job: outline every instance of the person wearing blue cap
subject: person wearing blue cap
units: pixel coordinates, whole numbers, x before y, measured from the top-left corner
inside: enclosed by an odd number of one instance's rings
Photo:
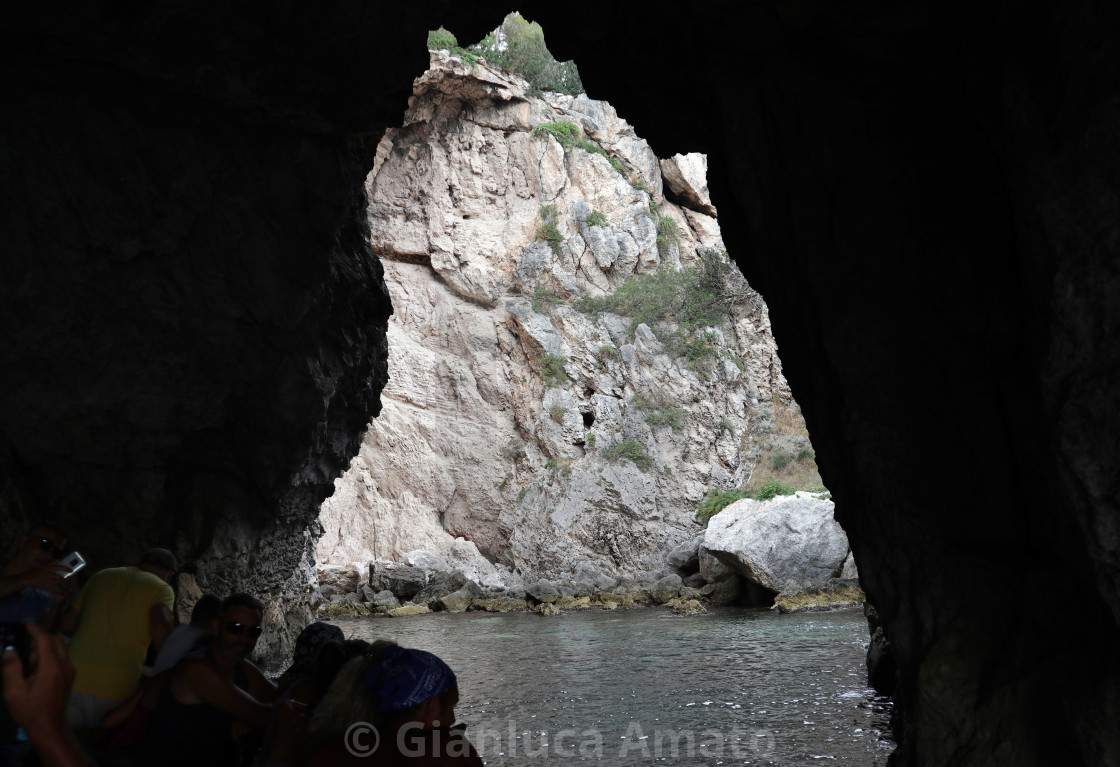
[[[454,725],[454,707],[460,699],[456,677],[449,666],[435,654],[379,641],[366,657],[353,659],[341,671],[314,714],[309,729],[309,740],[314,749],[302,764],[312,767],[355,764],[474,766],[483,762],[461,729]]]

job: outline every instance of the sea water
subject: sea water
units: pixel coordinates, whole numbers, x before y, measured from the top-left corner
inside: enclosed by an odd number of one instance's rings
[[[581,610],[550,617],[527,613],[440,613],[402,618],[338,619],[348,638],[386,639],[439,654],[458,675],[461,699],[455,713],[487,764],[517,766],[574,763],[613,765],[664,764],[818,765],[823,764],[884,765],[893,747],[889,732],[890,702],[867,687],[865,660],[869,629],[861,611],[781,615],[762,610],[719,608],[698,616],[677,616],[664,609]]]

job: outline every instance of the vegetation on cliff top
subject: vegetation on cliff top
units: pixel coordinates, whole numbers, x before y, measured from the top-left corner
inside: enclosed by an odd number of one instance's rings
[[[477,64],[479,56],[474,53],[459,46],[455,35],[441,26],[436,30],[429,31],[427,41],[428,50],[448,50],[451,54],[459,56],[467,64],[472,67]]]
[[[482,40],[466,49],[459,47],[454,35],[443,28],[429,32],[428,45],[429,50],[447,50],[462,57],[465,62],[473,66],[479,57],[506,70],[519,74],[529,82],[531,95],[549,91],[572,95],[577,95],[585,92],[575,63],[571,61],[561,62],[555,59],[545,44],[543,29],[538,23],[528,21],[516,12],[507,15],[497,29],[485,36]]]

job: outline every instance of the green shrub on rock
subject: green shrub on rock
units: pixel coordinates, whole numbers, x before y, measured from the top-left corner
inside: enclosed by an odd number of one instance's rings
[[[623,459],[629,460],[642,471],[646,471],[653,465],[653,458],[647,453],[643,444],[635,440],[628,440],[619,443],[601,452],[604,457],[612,461]]]
[[[657,238],[657,242],[661,244],[666,244],[670,241],[679,244],[678,224],[676,220],[667,216],[658,216],[656,223],[658,233]]]
[[[554,291],[542,288],[539,288],[534,291],[531,302],[533,311],[540,314],[550,314],[553,308],[562,303],[560,296]]]
[[[581,128],[574,122],[562,120],[538,124],[531,129],[532,138],[543,140],[550,136],[554,138],[566,149],[572,148],[576,140],[581,137]]]
[[[559,62],[549,51],[545,43],[543,30],[538,23],[529,21],[516,12],[506,15],[498,30],[502,39],[501,45],[493,31],[470,48],[488,61],[524,77],[530,83],[530,93],[549,91],[573,95],[578,95],[585,92],[576,66],[573,61]]]
[[[731,297],[727,294],[726,281],[731,268],[725,252],[717,251],[703,251],[698,262],[677,270],[666,268],[651,273],[631,276],[612,294],[579,299],[573,306],[580,312],[591,314],[610,312],[631,318],[631,334],[638,324],[644,323],[653,328],[664,322],[673,321],[688,334],[705,327],[719,325],[731,305]]]
[[[788,486],[776,480],[772,480],[764,484],[755,494],[756,500],[765,501],[770,500],[780,495],[794,495],[797,491],[793,488]]]
[[[560,248],[565,239],[557,226],[558,216],[558,210],[556,204],[548,204],[540,207],[539,212],[543,222],[537,227],[535,235],[537,239],[547,243],[555,255],[560,255]]]
[[[441,26],[439,29],[429,31],[427,41],[427,49],[432,50],[446,50],[453,55],[457,55],[467,64],[473,67],[478,63],[478,56],[474,53],[459,46],[455,35]]]
[[[608,221],[606,215],[600,211],[594,210],[586,217],[585,221],[588,226],[608,226]]]
[[[451,50],[457,47],[458,43],[454,34],[442,27],[428,32],[427,43],[428,50]]]
[[[653,428],[670,427],[675,430],[683,430],[686,424],[684,420],[689,412],[680,408],[674,407],[661,396],[654,396],[644,392],[638,392],[632,397],[631,402],[633,406],[644,412],[644,420]]]
[[[738,489],[732,489],[719,492],[712,490],[700,504],[695,513],[695,517],[698,521],[705,522],[735,501],[751,497],[746,490]]]
[[[564,367],[567,362],[566,357],[546,354],[542,356],[541,365],[542,363],[541,373],[542,379],[548,387],[552,387],[569,379]]]
[[[580,149],[589,153],[601,155],[606,158],[616,172],[622,173],[621,164],[601,147],[583,136],[580,127],[575,123],[563,120],[539,124],[532,129],[531,134],[534,138],[543,140],[550,136],[556,139],[565,150]]]

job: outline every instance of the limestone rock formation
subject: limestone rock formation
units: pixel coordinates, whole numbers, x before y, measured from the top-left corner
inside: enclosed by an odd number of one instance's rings
[[[794,495],[776,497],[768,501],[746,499],[734,502],[710,519],[702,547],[722,562],[747,578],[777,592],[795,592],[820,588],[839,574],[850,552],[847,536],[834,518],[832,501],[819,498],[810,493],[799,492]]]
[[[706,190],[704,157],[693,155],[663,162],[609,104],[582,96],[531,96],[523,79],[479,63],[473,67],[444,52],[431,52],[431,68],[417,80],[403,127],[386,133],[367,183],[373,247],[383,262],[395,310],[389,327],[390,380],[382,394],[383,411],[371,425],[360,453],[322,510],[321,563],[361,563],[374,559],[397,560],[413,549],[436,554],[484,587],[532,576],[626,576],[662,569],[667,551],[695,537],[694,507],[709,489],[738,486],[764,461],[762,438],[778,440],[777,410],[792,408],[764,303],[734,268],[724,269],[728,311],[689,336],[672,325],[573,307],[578,298],[609,295],[633,277],[699,267],[702,257],[719,260],[722,240]],[[594,151],[566,146],[537,127],[561,121],[573,122]],[[680,198],[694,201],[696,209],[680,208],[661,195],[663,168]]]

